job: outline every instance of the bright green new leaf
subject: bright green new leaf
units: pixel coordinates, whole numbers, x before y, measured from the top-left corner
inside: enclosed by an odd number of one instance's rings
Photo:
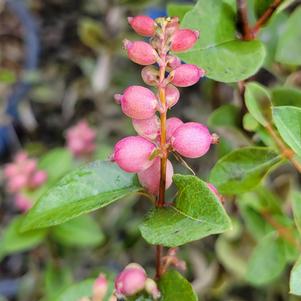
[[[195,64],[206,70],[206,76],[212,79],[223,82],[236,82],[247,78],[256,73],[263,63],[265,55],[265,50],[263,44],[259,41],[242,41],[237,38],[236,29],[236,14],[232,6],[222,0],[206,1],[208,0],[199,0],[192,10],[185,14],[182,24],[182,28],[189,28],[199,30],[201,34],[199,40],[193,48],[185,52],[179,54],[179,57],[187,63]]]
[[[173,179],[179,191],[174,206],[167,208],[156,209],[151,212],[139,228],[143,237],[151,244],[160,244],[171,247],[179,246],[192,241],[200,239],[209,235],[221,233],[230,228],[230,220],[216,195],[209,190],[206,183],[194,176],[182,175],[175,175]]]
[[[92,288],[95,281],[95,279],[88,279],[73,285],[68,288],[61,293],[55,300],[56,301],[74,301],[79,300],[83,297],[90,297],[92,294]]]
[[[301,255],[293,267],[293,268],[290,275],[290,293],[296,295],[301,296]]]
[[[104,207],[117,200],[133,192],[137,191],[141,188],[135,175],[127,173],[122,170],[114,163],[107,161],[97,161],[76,169],[65,176],[54,186],[45,193],[29,212],[24,220],[22,230],[26,231],[35,228],[42,228],[60,224],[88,212]]]
[[[283,243],[275,232],[270,233],[262,239],[255,248],[248,263],[246,278],[248,281],[254,285],[265,285],[279,277],[285,267],[286,263],[285,249]]]
[[[211,171],[210,178],[210,182],[214,184],[218,189],[220,193],[229,195],[238,194],[251,190],[257,186],[265,175],[269,172],[272,167],[281,162],[281,156],[275,152],[268,148],[262,147],[246,147],[234,151],[228,154],[219,160]]]
[[[295,223],[301,235],[301,193],[295,191],[292,196],[292,206],[294,218]]]
[[[273,108],[273,116],[275,124],[281,136],[288,145],[295,151],[297,155],[301,156],[301,108],[290,106],[281,106]]]
[[[297,66],[301,65],[301,45],[300,41],[301,37],[301,7],[299,7],[291,14],[287,22],[285,28],[281,33],[279,39],[276,54],[276,60],[281,63],[290,65]]]
[[[4,256],[11,253],[19,252],[28,250],[35,247],[41,243],[44,239],[46,235],[46,230],[37,230],[29,231],[25,233],[20,233],[20,227],[24,219],[23,215],[18,217],[14,218],[1,234],[0,243],[0,257]]]
[[[100,245],[104,240],[104,236],[98,225],[91,216],[87,215],[83,215],[64,223],[54,227],[51,231],[52,236],[55,240],[63,245],[67,246],[80,247],[94,247]]]
[[[159,288],[162,295],[161,301],[174,301],[178,300],[185,301],[196,301],[198,300],[197,296],[192,287],[190,283],[178,272],[174,270],[171,270],[167,272],[160,278],[159,284]]]
[[[171,17],[177,16],[181,22],[185,15],[185,14],[193,8],[193,5],[189,4],[173,3],[169,3],[167,6],[167,10],[168,16],[173,16]]]
[[[270,94],[269,93],[263,86],[259,84],[254,82],[251,82],[246,85],[245,94],[245,102],[247,107],[249,111],[252,115],[258,122],[264,126],[266,126],[272,118]]]

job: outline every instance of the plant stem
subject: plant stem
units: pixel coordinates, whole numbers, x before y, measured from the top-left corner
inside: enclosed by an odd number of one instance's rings
[[[251,32],[248,20],[248,17],[247,4],[246,0],[236,0],[237,6],[237,11],[239,23],[242,29],[242,39],[245,40],[250,40],[254,39],[254,37]]]

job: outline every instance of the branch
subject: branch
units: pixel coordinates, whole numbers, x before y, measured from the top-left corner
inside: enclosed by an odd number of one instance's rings
[[[248,16],[247,5],[246,0],[236,0],[237,5],[238,23],[239,27],[241,27],[242,39],[245,40],[250,40],[254,39],[254,37],[250,28],[248,20]]]
[[[265,25],[271,17],[275,11],[282,2],[282,0],[274,0],[273,2],[267,9],[263,14],[256,22],[254,26],[251,30],[251,34],[255,36],[256,36],[261,27]]]

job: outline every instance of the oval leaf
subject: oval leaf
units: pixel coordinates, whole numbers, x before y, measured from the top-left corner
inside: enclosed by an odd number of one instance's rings
[[[139,228],[144,239],[152,244],[161,244],[170,247],[180,246],[191,241],[197,240],[212,234],[216,234],[221,233],[230,228],[230,220],[220,202],[215,195],[208,189],[207,184],[195,176],[175,175],[173,179],[179,191],[178,196],[175,202],[175,206],[153,210]]]
[[[273,116],[275,124],[281,136],[288,145],[301,157],[301,108],[294,107],[290,106],[280,106],[273,108]]]
[[[257,186],[265,175],[269,172],[269,170],[281,161],[281,156],[275,152],[268,148],[260,147],[246,147],[234,151],[228,154],[219,160],[212,170],[210,176],[210,180],[218,189],[220,193],[229,195],[238,194],[249,191]]]
[[[199,40],[193,48],[183,53],[179,53],[179,57],[187,63],[195,64],[207,71],[206,76],[212,79],[223,82],[234,82],[245,79],[256,73],[263,63],[265,55],[265,50],[263,44],[259,41],[242,41],[237,39],[236,34],[236,14],[230,5],[221,0],[207,1],[209,0],[199,0],[192,10],[185,14],[182,24],[183,28],[189,28],[199,30],[201,34]]]
[[[160,278],[159,285],[160,291],[162,295],[161,301],[174,301],[178,300],[185,301],[196,301],[198,300],[197,296],[192,287],[190,283],[178,272],[174,270],[171,270],[167,272]]]
[[[114,163],[107,161],[96,161],[80,168],[63,177],[58,183],[45,193],[29,212],[24,220],[22,230],[25,231],[35,228],[40,228],[47,227],[63,223],[73,218],[83,214],[103,207],[131,193],[141,189],[137,181],[136,175],[127,173],[122,170]]]
[[[292,270],[290,276],[290,293],[296,295],[301,296],[301,257],[299,257]]]
[[[264,126],[265,126],[270,122],[272,118],[270,94],[269,93],[263,86],[257,83],[253,82],[246,84],[245,97],[245,102],[247,107],[249,111],[252,115],[258,122]]]

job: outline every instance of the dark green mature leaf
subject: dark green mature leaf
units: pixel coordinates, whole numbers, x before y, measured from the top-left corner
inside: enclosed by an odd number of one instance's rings
[[[211,171],[210,180],[218,189],[220,193],[229,195],[238,194],[249,191],[257,186],[265,175],[269,172],[269,170],[281,161],[281,156],[275,152],[268,148],[260,147],[246,147],[233,151],[219,160]]]
[[[280,86],[272,89],[271,93],[272,95],[272,102],[274,106],[292,106],[301,107],[301,90],[293,87]]]
[[[193,5],[189,4],[173,3],[169,3],[167,6],[167,10],[168,16],[175,16],[179,17],[179,19],[181,22],[187,12],[191,10],[193,7]]]
[[[252,115],[258,122],[264,126],[266,126],[272,118],[271,104],[270,95],[268,91],[263,86],[259,84],[254,82],[251,82],[246,85],[245,94],[245,102],[247,107],[249,111]]]
[[[286,263],[286,258],[284,245],[275,232],[270,233],[261,240],[255,248],[248,263],[248,266],[246,276],[247,280],[254,285],[263,285],[268,283],[276,279],[281,274],[285,267]]]
[[[141,188],[138,183],[135,175],[127,173],[122,170],[114,163],[107,161],[96,161],[71,172],[62,178],[56,185],[46,192],[29,212],[24,220],[22,230],[26,231],[35,228],[40,228],[47,227],[63,223],[73,218],[88,212],[104,207],[117,200],[133,192],[137,191]]]
[[[301,296],[301,255],[293,267],[293,268],[290,275],[290,293],[296,295]]]
[[[301,157],[301,108],[294,107],[290,106],[280,106],[273,108],[273,116],[275,124],[281,136],[288,145]]]
[[[19,230],[24,218],[22,215],[18,217],[14,218],[2,233],[0,241],[0,257],[4,256],[11,253],[25,251],[35,247],[42,242],[47,234],[45,230],[37,230],[29,231],[25,233],[20,233]]]
[[[295,223],[300,234],[301,234],[301,193],[296,191],[293,193],[292,200],[292,206],[294,218]]]
[[[222,0],[206,1],[208,0],[199,0],[192,10],[185,14],[182,24],[183,28],[189,28],[201,31],[200,39],[193,48],[185,52],[179,54],[179,57],[187,63],[195,64],[205,69],[209,78],[223,82],[234,82],[245,79],[256,73],[263,63],[265,55],[265,50],[263,44],[259,41],[254,40],[249,42],[238,40],[236,36],[236,15],[232,7],[227,3]]]
[[[291,65],[301,65],[301,42],[300,44],[301,36],[301,6],[293,12],[286,23],[285,29],[281,32],[276,53],[276,60],[281,63]]]
[[[79,300],[83,297],[90,297],[92,294],[92,289],[95,279],[88,279],[86,280],[81,282],[73,285],[63,291],[63,293],[59,295],[60,296],[55,299],[55,301],[75,301]]]
[[[56,226],[52,229],[51,233],[54,239],[63,245],[67,246],[82,247],[94,247],[101,244],[104,240],[104,236],[98,225],[91,216],[87,215],[83,215],[76,218],[60,225]]]
[[[171,271],[166,272],[161,278],[159,282],[159,288],[161,292],[162,296],[161,301],[174,301],[178,300],[185,301],[196,301],[198,300],[197,296],[192,287],[190,283],[178,272],[174,270],[169,270]]]
[[[212,234],[217,234],[226,231],[230,226],[230,220],[216,195],[209,190],[206,183],[194,176],[180,175],[175,175],[173,179],[179,191],[177,198],[175,202],[175,206],[153,210],[139,228],[144,239],[152,244],[161,244],[165,246],[173,247],[182,245],[191,241],[197,240]]]

